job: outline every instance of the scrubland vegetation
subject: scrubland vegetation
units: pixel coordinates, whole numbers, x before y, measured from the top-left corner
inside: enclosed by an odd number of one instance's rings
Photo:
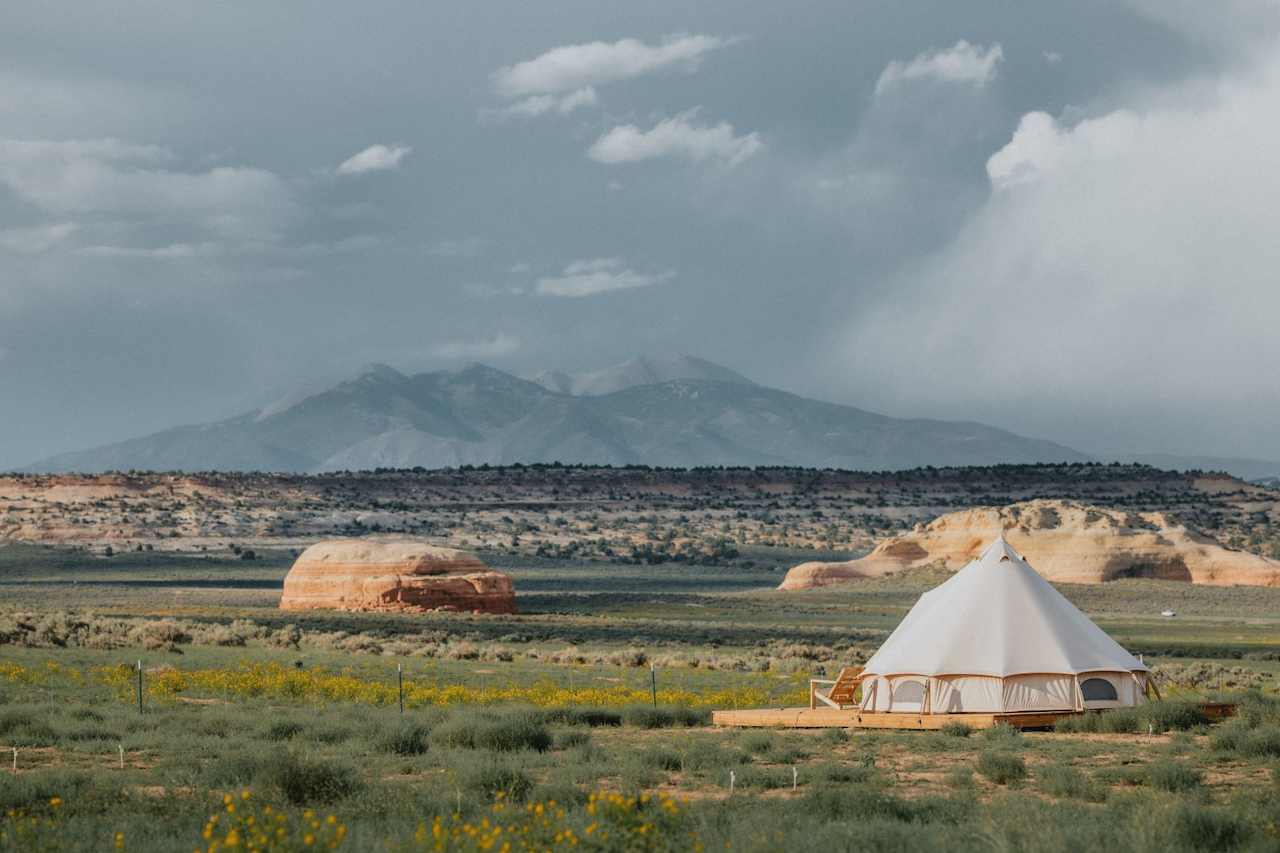
[[[1029,467],[862,475],[828,472],[607,472],[553,468],[295,478],[215,475],[174,479],[172,496],[157,504],[155,475],[138,478],[140,490],[81,506],[69,524],[66,504],[9,501],[0,511],[9,524],[84,529],[79,549],[0,545],[0,850],[670,850],[1272,850],[1280,848],[1280,590],[1215,588],[1144,579],[1058,588],[1154,670],[1166,701],[1144,707],[1064,719],[1050,732],[974,731],[959,723],[935,732],[717,730],[708,724],[712,707],[803,704],[809,679],[867,659],[921,593],[946,577],[934,569],[783,596],[772,591],[787,564],[855,552],[879,535],[962,505],[1048,495],[1213,519],[1222,538],[1268,530],[1275,502],[1225,481],[1106,466]],[[516,580],[519,615],[279,612],[282,577],[306,535],[404,530],[473,549]],[[1237,718],[1210,726],[1196,704],[1209,696],[1240,703]],[[150,539],[117,538],[105,557],[101,529],[155,532]],[[137,708],[137,661],[143,668],[143,707]]]

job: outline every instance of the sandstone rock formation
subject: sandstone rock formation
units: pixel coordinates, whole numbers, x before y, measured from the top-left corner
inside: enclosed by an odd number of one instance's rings
[[[306,549],[295,562],[285,580],[280,608],[288,610],[321,609],[406,611],[417,612],[435,609],[497,613],[515,613],[514,587],[509,575],[493,570],[469,553],[409,539],[349,539],[320,542]]]
[[[917,525],[911,533],[881,542],[868,556],[848,562],[809,562],[792,567],[779,588],[785,590],[812,588],[934,564],[957,571],[975,557],[1002,529],[1009,541],[1041,575],[1054,582],[1095,583],[1127,577],[1147,577],[1214,585],[1280,586],[1280,561],[1226,548],[1214,540],[1184,526],[1163,513],[1123,512],[1069,501],[1037,500],[1000,507],[970,509],[943,515],[927,525]]]

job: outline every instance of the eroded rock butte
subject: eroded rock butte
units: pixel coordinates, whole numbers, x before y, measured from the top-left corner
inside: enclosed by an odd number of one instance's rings
[[[515,613],[514,588],[510,576],[492,569],[469,553],[409,539],[347,539],[323,541],[308,548],[299,556],[286,577],[280,607],[287,610],[324,609],[422,612],[437,609],[493,613]]]

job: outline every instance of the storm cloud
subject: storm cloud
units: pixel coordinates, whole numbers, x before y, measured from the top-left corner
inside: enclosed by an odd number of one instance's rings
[[[726,364],[758,381],[891,414],[976,419],[1092,451],[1123,449],[1280,457],[1279,402],[1269,377],[1278,349],[1272,200],[1277,188],[1280,10],[1234,1],[1226,12],[1185,3],[951,4],[746,3],[714,8],[577,2],[565,6],[348,3],[212,4],[181,0],[79,5],[73,17],[36,0],[7,3],[0,46],[0,468],[179,424],[222,418],[352,374],[369,361],[415,371],[481,360],[509,370],[587,370],[641,354],[686,352]]]

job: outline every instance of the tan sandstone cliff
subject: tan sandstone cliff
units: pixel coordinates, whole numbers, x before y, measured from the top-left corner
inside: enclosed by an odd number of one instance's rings
[[[471,554],[407,539],[350,539],[325,541],[307,548],[298,558],[285,579],[280,608],[288,610],[317,609],[415,611],[441,609],[495,613],[515,613],[514,587],[508,575],[491,569]]]
[[[1214,585],[1280,586],[1280,561],[1230,549],[1160,513],[1139,513],[1104,509],[1070,501],[1036,500],[1002,507],[976,508],[943,515],[927,525],[917,525],[911,533],[881,542],[867,557],[847,562],[809,562],[792,567],[779,588],[785,590],[813,588],[937,563],[956,571],[975,557],[1000,531],[1040,574],[1053,582],[1094,583],[1125,577],[1149,577]]]

